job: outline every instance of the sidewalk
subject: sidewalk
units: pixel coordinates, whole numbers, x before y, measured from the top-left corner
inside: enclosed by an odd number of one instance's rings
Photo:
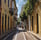
[[[27,40],[39,40],[31,34],[32,33],[25,32],[25,36]]]
[[[9,31],[6,33],[0,36],[0,40],[4,39],[4,38],[15,31],[17,30],[12,30],[10,31]]]
[[[40,35],[33,33],[35,32],[29,31],[26,32],[29,33],[30,33],[35,37],[40,40],[41,40],[41,36],[38,36]]]

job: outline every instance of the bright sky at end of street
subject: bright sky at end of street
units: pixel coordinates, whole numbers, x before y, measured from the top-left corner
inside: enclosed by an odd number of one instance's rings
[[[21,8],[26,2],[23,1],[25,0],[16,0],[16,5],[18,9],[18,18],[20,13],[21,12]]]

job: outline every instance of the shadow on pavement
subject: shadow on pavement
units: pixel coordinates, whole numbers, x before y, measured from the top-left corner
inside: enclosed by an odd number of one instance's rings
[[[14,34],[12,34],[8,37],[6,37],[8,38],[4,40],[13,40],[13,39],[17,33],[23,32],[27,32],[24,30],[14,30],[13,33]]]

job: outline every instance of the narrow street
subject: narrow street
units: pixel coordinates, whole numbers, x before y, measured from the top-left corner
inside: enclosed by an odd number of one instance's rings
[[[0,40],[41,40],[41,0],[0,0]]]
[[[26,37],[22,34],[24,33],[22,32],[18,33],[14,36],[16,37],[11,40],[23,40],[27,39],[23,37]]]
[[[12,33],[11,32],[10,37],[9,35],[2,40],[39,40],[37,39],[32,35],[26,32],[20,32],[16,31],[18,32]]]

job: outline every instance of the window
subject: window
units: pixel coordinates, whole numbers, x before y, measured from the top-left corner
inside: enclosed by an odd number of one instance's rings
[[[0,7],[1,5],[1,0],[0,1]]]
[[[9,0],[8,1],[8,8],[9,6]]]
[[[3,1],[6,3],[6,0]]]

